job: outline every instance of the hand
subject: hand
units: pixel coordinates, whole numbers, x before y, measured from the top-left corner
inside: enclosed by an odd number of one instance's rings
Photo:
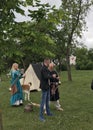
[[[59,80],[61,78],[59,77],[55,77]]]
[[[52,78],[56,78],[56,74],[51,75],[54,77]]]
[[[24,79],[26,76],[26,74],[23,74]]]

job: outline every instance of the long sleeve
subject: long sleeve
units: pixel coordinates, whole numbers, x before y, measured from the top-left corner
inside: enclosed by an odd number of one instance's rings
[[[49,88],[49,79],[52,79],[53,78],[51,74],[50,73],[50,72],[46,66],[43,66],[41,70],[41,74],[40,87],[42,90],[48,90]]]
[[[48,69],[43,69],[41,72],[43,77],[45,78],[43,79],[52,79],[53,78],[51,74],[50,76],[50,73]]]

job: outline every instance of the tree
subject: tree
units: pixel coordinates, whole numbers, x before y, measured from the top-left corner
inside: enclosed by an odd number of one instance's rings
[[[55,46],[55,44],[53,40],[47,32],[51,30],[51,25],[48,21],[47,19],[47,15],[50,9],[51,9],[49,5],[47,4],[40,4],[40,1],[36,0],[32,1],[28,0],[20,2],[20,0],[16,1],[14,1],[14,4],[11,0],[9,1],[3,1],[5,2],[2,6],[1,15],[2,13],[1,22],[1,26],[3,31],[1,31],[1,40],[0,44],[2,44],[0,53],[2,55],[0,60],[2,63],[1,67],[0,68],[1,70],[5,68],[5,66],[9,65],[8,68],[12,62],[17,61],[20,63],[23,63],[24,68],[26,63],[27,64],[26,67],[29,63],[33,62],[37,62],[40,61],[45,57],[53,57],[55,56],[52,50],[53,50],[53,46]],[[20,5],[27,6],[27,4],[29,4],[33,6],[31,7],[37,6],[37,9],[33,11],[29,10],[31,18],[31,22],[26,22],[18,23],[14,21],[15,16],[14,15],[14,11],[16,11],[19,13],[24,14],[24,9],[23,11],[20,7]],[[8,17],[4,17],[4,10],[6,10],[5,12]],[[33,4],[34,1],[36,5]]]
[[[90,48],[88,52],[88,57],[93,63],[93,48]]]
[[[24,2],[19,0],[13,0],[15,1],[9,0],[10,1],[5,0],[1,0],[0,3],[0,55],[1,53],[0,61],[1,65],[0,63],[0,70],[1,72],[4,68],[5,65],[6,67],[6,55],[10,56],[13,49],[11,48],[13,48],[13,44],[12,44],[13,42],[12,35],[13,31],[12,33],[12,28],[13,28],[15,24],[14,17],[15,19],[14,11],[18,12],[19,13],[24,14],[24,9],[23,11],[20,7],[20,5],[24,5]],[[11,47],[10,45],[11,43]]]
[[[71,70],[69,57],[71,54],[71,50],[74,44],[78,44],[76,42],[77,37],[81,37],[82,31],[84,29],[85,23],[85,17],[86,17],[91,5],[92,5],[92,1],[90,0],[85,0],[87,1],[83,0],[62,0],[62,4],[60,8],[61,10],[62,8],[62,12],[63,10],[66,16],[66,19],[62,19],[61,24],[61,29],[63,33],[63,35],[62,39],[65,35],[65,42],[66,43],[63,43],[64,41],[61,43],[66,50],[66,58],[67,64],[68,76],[68,80],[71,81],[72,81]],[[65,48],[64,45],[64,44],[65,44]]]
[[[93,70],[93,60],[91,56],[92,56],[92,53],[91,48],[89,51],[88,49],[84,47],[80,48],[79,47],[75,49],[75,53],[73,54],[75,54],[77,58],[76,59],[76,69],[79,70]]]

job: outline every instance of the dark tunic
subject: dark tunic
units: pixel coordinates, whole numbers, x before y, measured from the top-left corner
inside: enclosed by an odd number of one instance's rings
[[[51,79],[50,80],[50,101],[55,101],[59,100],[59,95],[58,86],[59,80],[55,78]],[[58,77],[58,75],[56,71],[54,70],[50,72],[51,75],[56,74],[56,77]],[[55,94],[52,94],[52,88],[55,87],[56,89]]]
[[[49,71],[47,66],[43,65],[41,69],[41,73],[40,84],[40,88],[44,91],[50,90],[49,89],[50,86],[49,85],[49,80],[53,78],[51,74],[50,75],[50,71]]]

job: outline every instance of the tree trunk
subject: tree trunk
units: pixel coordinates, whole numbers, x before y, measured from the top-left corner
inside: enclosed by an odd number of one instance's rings
[[[70,62],[70,57],[69,59],[70,53],[70,49],[71,48],[67,47],[67,54],[66,58],[67,66],[68,78],[69,81],[72,81],[71,69]]]
[[[0,110],[0,130],[3,130],[2,118],[2,114]]]

